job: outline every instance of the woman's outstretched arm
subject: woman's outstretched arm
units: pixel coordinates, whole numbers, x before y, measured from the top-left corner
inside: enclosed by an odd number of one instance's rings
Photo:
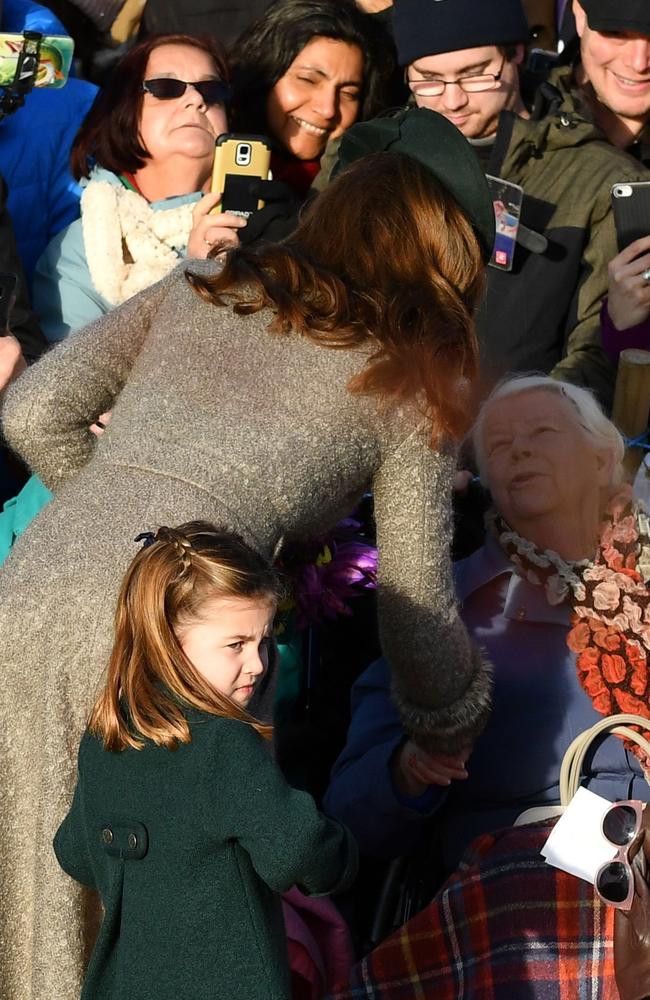
[[[452,508],[451,499],[456,463],[452,449],[433,451],[429,446],[425,428],[415,431],[385,459],[373,482],[379,554],[378,605],[382,649],[393,671],[392,695],[407,732],[427,751],[452,754],[471,745],[484,727],[490,708],[490,672],[478,648],[473,644],[458,613],[451,570]]]

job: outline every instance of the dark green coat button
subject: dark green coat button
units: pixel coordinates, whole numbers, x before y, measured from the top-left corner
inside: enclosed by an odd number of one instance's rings
[[[101,835],[102,840],[104,844],[111,844],[113,841],[113,833],[111,829],[107,827],[107,828],[103,829]]]

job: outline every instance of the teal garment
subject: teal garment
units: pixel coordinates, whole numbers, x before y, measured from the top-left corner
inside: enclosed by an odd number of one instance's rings
[[[281,609],[276,620],[277,665],[273,715],[275,725],[280,727],[290,721],[303,688],[303,651],[305,632],[296,627],[295,610]]]
[[[260,736],[247,724],[187,709],[192,741],[171,751],[147,741],[142,750],[106,751],[98,740],[86,733],[80,745],[77,785],[71,809],[55,836],[54,847],[60,866],[78,882],[99,890],[105,912],[82,992],[82,1000],[290,1000],[289,966],[280,895],[295,884],[311,896],[344,890],[353,881],[357,866],[357,846],[345,827],[319,813],[311,796],[289,787]]]
[[[15,541],[24,531],[33,519],[52,498],[52,494],[37,476],[33,475],[18,494],[6,502],[0,515],[0,565],[5,561]]]
[[[110,311],[112,306],[94,287],[86,259],[81,218],[77,219],[54,237],[37,263],[32,286],[32,306],[38,316],[44,336],[51,343],[65,339],[69,333],[86,325]],[[151,208],[156,211],[174,208],[200,199],[201,192],[164,199],[150,204]],[[122,182],[117,175],[100,167],[94,167],[89,182],[102,181],[121,186]],[[183,257],[185,248],[181,248],[179,259]]]

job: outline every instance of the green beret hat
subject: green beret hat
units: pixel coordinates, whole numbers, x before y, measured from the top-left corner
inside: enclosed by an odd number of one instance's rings
[[[357,159],[375,152],[388,151],[400,153],[420,163],[450,192],[470,221],[481,246],[486,261],[491,258],[495,236],[495,218],[492,200],[485,177],[475,152],[459,130],[444,117],[427,108],[411,107],[394,115],[381,117],[352,125],[343,135],[333,177]]]

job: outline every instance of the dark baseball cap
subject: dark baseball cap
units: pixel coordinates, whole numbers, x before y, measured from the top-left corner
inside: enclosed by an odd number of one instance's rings
[[[605,32],[616,31],[628,31],[644,35],[650,36],[650,0],[580,0],[581,5],[587,17],[588,25],[592,30]]]

